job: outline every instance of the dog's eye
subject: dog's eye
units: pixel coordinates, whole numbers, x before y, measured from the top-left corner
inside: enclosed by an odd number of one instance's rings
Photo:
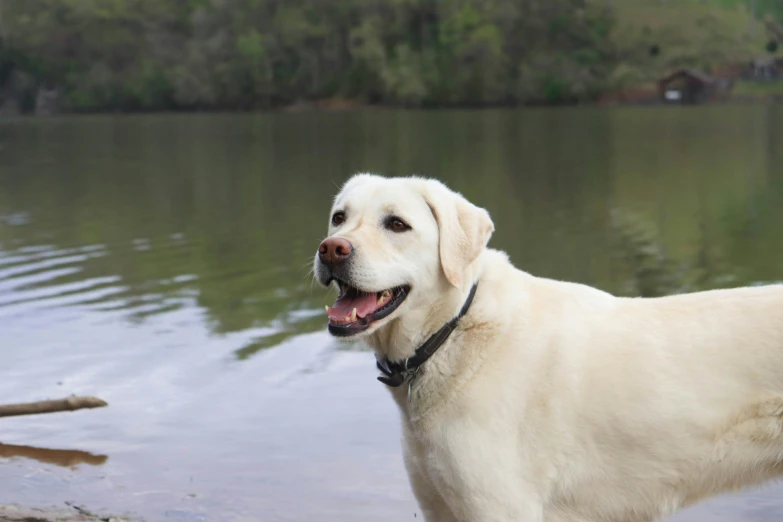
[[[342,224],[345,220],[345,213],[343,212],[336,212],[332,217],[332,224],[336,226],[338,226]]]
[[[409,230],[412,228],[399,218],[395,217],[389,217],[386,223],[386,227],[391,230],[395,232],[403,232]]]

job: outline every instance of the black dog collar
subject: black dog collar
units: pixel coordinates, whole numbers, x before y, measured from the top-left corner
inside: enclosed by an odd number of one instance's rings
[[[379,381],[391,387],[400,387],[408,377],[414,378],[422,364],[428,360],[447,339],[458,324],[460,320],[468,311],[475,295],[478,284],[477,281],[472,287],[467,299],[458,315],[447,323],[431,336],[415,351],[414,355],[400,362],[391,362],[385,359],[376,361],[376,367],[386,375],[377,377]]]

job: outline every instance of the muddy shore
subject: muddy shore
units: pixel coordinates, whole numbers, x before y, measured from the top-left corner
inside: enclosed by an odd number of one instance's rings
[[[35,508],[15,505],[0,505],[0,522],[142,522],[141,520],[109,515],[99,514],[94,513],[81,506],[73,505],[68,505],[64,507]]]

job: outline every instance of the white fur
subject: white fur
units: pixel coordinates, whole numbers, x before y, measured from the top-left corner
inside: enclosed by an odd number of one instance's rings
[[[765,481],[783,474],[783,285],[712,291],[650,299],[616,297],[589,286],[535,277],[514,267],[504,253],[485,247],[494,229],[489,215],[437,181],[420,178],[388,178],[361,173],[349,180],[335,200],[334,208],[347,210],[346,222],[328,232],[353,242],[357,286],[377,291],[400,284],[411,284],[411,293],[398,310],[361,335],[380,356],[398,360],[410,356],[418,345],[459,311],[474,281],[480,281],[472,307],[450,338],[422,368],[414,384],[412,402],[407,401],[407,387],[389,388],[401,411],[404,458],[412,486],[427,522],[643,522],[656,520],[707,497]],[[385,230],[379,223],[391,211],[404,218],[414,229],[400,234]]]

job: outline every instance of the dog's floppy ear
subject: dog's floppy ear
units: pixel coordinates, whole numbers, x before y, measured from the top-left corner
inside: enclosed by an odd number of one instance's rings
[[[451,190],[437,180],[426,180],[425,199],[432,211],[439,227],[439,248],[441,267],[448,281],[457,288],[462,288],[466,270],[486,246],[494,230],[494,225],[487,211],[471,203],[460,194]]]

